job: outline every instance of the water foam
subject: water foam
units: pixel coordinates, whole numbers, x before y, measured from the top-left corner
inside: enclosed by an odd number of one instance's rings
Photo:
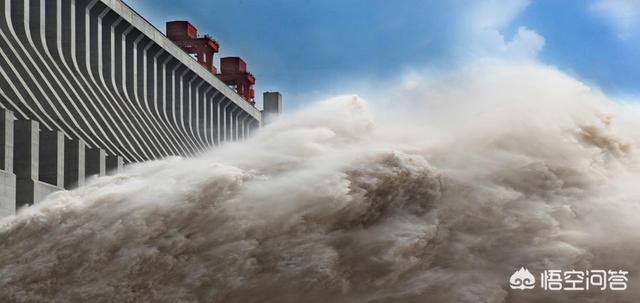
[[[0,221],[0,298],[10,302],[514,302],[537,300],[560,302],[589,297],[597,301],[630,300],[640,294],[634,271],[640,267],[638,140],[637,107],[614,103],[591,88],[557,71],[537,65],[505,67],[476,67],[457,73],[425,77],[418,85],[397,87],[369,105],[356,97],[336,97],[280,119],[246,142],[231,144],[195,159],[171,159],[135,165],[122,174],[98,179],[82,189],[56,194],[42,204],[22,210],[17,216]],[[631,271],[629,290],[618,293],[552,293],[509,290],[509,276],[523,265],[535,273],[545,269],[619,268]]]

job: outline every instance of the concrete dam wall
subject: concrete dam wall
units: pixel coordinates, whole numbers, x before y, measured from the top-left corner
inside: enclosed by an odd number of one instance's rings
[[[262,114],[240,90],[229,84],[228,75],[215,74],[215,68],[208,68],[196,60],[120,0],[0,0],[0,105],[2,109],[0,160],[0,216],[15,213],[16,207],[37,202],[50,192],[83,184],[87,177],[120,170],[123,164],[162,158],[175,155],[192,156],[205,149],[230,141],[244,139],[262,124]],[[265,103],[271,100],[277,105],[273,112],[280,112],[281,96],[277,93],[265,93]]]

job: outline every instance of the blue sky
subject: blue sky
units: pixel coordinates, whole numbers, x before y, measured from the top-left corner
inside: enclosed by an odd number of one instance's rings
[[[314,98],[331,93],[354,93],[365,95],[372,92],[356,91],[364,83],[370,88],[417,69],[449,69],[483,58],[535,61],[554,66],[591,85],[599,87],[608,95],[633,99],[640,95],[640,0],[450,0],[408,0],[398,1],[376,0],[197,0],[184,1],[163,0],[124,0],[163,31],[166,20],[191,20],[202,33],[210,33],[221,45],[221,56],[238,55],[245,58],[257,80],[256,90],[258,94],[265,90],[278,90],[284,92],[288,107],[297,107]]]

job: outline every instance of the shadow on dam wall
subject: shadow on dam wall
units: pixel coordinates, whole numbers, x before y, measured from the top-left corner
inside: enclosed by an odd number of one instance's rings
[[[89,147],[82,140],[66,138],[60,131],[52,131],[40,128],[38,122],[30,120],[16,120],[12,111],[0,110],[0,218],[14,214],[18,208],[40,202],[48,195],[59,190],[70,189],[84,184],[87,178],[117,173],[122,170],[124,162],[122,157],[108,154],[102,149]]]

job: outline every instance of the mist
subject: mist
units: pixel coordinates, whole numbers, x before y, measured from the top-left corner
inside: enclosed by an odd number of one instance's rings
[[[95,179],[82,189],[54,194],[40,204],[20,210],[16,216],[0,220],[0,297],[10,302],[531,302],[607,301],[632,302],[640,293],[636,272],[640,267],[640,182],[638,147],[640,106],[614,101],[593,87],[551,67],[536,64],[483,62],[448,72],[416,71],[367,101],[355,96],[336,96],[281,117],[244,142],[231,143],[192,159],[174,158],[129,166],[123,174]],[[509,289],[509,275],[524,266],[537,273],[547,269],[620,269],[629,271],[629,288],[624,292],[600,291],[574,292],[517,291]]]

